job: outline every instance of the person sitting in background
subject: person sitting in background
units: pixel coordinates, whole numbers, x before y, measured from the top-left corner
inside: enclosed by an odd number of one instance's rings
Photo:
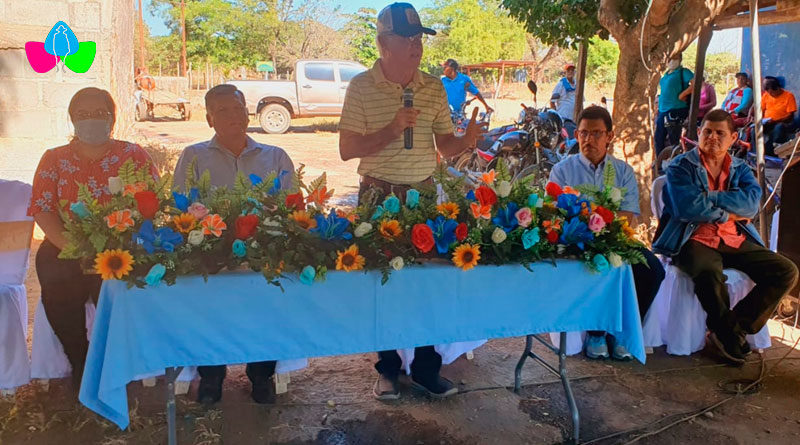
[[[278,147],[258,143],[246,135],[249,119],[244,96],[234,85],[223,84],[211,88],[205,95],[208,125],[214,129],[215,135],[211,140],[192,145],[185,148],[176,165],[173,182],[176,188],[183,188],[186,181],[187,168],[192,164],[195,177],[200,177],[205,171],[209,171],[212,186],[233,188],[238,172],[248,176],[252,173],[264,179],[273,172],[279,177],[281,189],[291,188],[294,169],[293,163],[284,150]],[[274,403],[275,394],[271,379],[275,372],[276,360],[247,363],[246,373],[252,384],[251,398],[258,404]],[[198,388],[198,402],[206,404],[215,403],[221,399],[223,382],[226,376],[226,365],[198,366],[201,379]]]
[[[730,91],[723,102],[722,109],[733,116],[735,124],[737,119],[746,118],[748,115],[753,102],[753,91],[749,84],[749,78],[748,73],[740,72],[735,75],[737,86]]]
[[[598,106],[591,106],[582,111],[578,118],[578,127],[576,134],[581,152],[570,156],[553,166],[548,180],[562,186],[570,186],[575,187],[588,184],[598,186],[604,186],[604,170],[607,163],[611,163],[616,173],[616,187],[626,190],[621,204],[619,214],[627,217],[633,224],[636,216],[640,214],[638,186],[633,169],[624,161],[615,158],[608,153],[608,147],[614,136],[612,118],[605,108]],[[648,249],[642,247],[640,251],[647,260],[647,264],[634,264],[632,269],[641,318],[643,319],[652,303],[665,276],[665,271],[657,257]],[[633,357],[623,346],[615,343],[613,336],[606,337],[606,333],[602,331],[589,331],[586,340],[586,354],[590,359],[609,358],[609,341],[612,345],[611,357],[618,360],[629,360]]]
[[[557,111],[563,121],[563,125],[567,132],[570,139],[574,138],[575,126],[574,119],[576,82],[575,77],[575,65],[570,63],[564,66],[564,75],[556,85],[551,96],[550,103],[550,107]]]
[[[703,117],[716,106],[717,102],[716,94],[714,86],[701,77],[702,82],[700,99],[698,107],[698,119],[702,120]]]
[[[787,141],[790,135],[794,125],[795,115],[797,111],[797,103],[794,95],[790,92],[782,88],[780,81],[776,77],[765,77],[764,87],[765,91],[762,96],[763,133],[765,137],[765,154],[775,156],[774,146]]]
[[[792,261],[767,249],[750,221],[758,212],[762,191],[750,167],[742,159],[730,157],[729,150],[737,138],[731,115],[723,110],[713,110],[706,115],[699,134],[699,147],[676,157],[667,167],[667,180],[663,194],[665,206],[653,244],[654,252],[673,257],[675,265],[691,277],[695,286],[695,293],[707,316],[710,343],[716,347],[724,358],[735,363],[744,363],[749,348],[744,335],[757,333],[765,324],[786,292],[795,286],[799,272]],[[757,285],[731,310],[723,267],[735,268],[747,274]]]
[[[138,168],[148,167],[155,179],[158,173],[148,153],[136,144],[111,138],[116,118],[115,102],[109,92],[91,87],[77,91],[69,103],[68,112],[74,127],[74,136],[69,144],[48,150],[43,154],[34,176],[32,196],[28,212],[44,232],[45,238],[36,255],[36,271],[41,287],[41,298],[47,318],[62,346],[72,369],[72,376],[76,393],[80,383],[88,350],[87,334],[85,324],[85,303],[90,299],[97,303],[102,279],[96,274],[84,274],[81,260],[67,260],[57,258],[68,242],[64,235],[65,227],[58,210],[66,210],[76,213],[85,208],[78,201],[78,184],[85,184],[95,199],[104,204],[112,198],[108,178],[117,176],[118,169],[128,160],[133,160]],[[65,208],[60,205],[61,200],[69,203]]]

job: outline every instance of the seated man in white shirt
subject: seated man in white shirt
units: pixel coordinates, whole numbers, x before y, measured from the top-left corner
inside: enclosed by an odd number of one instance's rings
[[[249,124],[249,118],[243,94],[234,85],[218,85],[208,91],[205,97],[208,125],[215,129],[215,135],[211,140],[188,146],[183,152],[177,164],[174,175],[174,187],[180,189],[184,187],[188,167],[195,160],[194,174],[198,179],[207,169],[210,173],[211,185],[217,187],[233,187],[237,175],[240,171],[246,176],[254,174],[264,179],[273,172],[279,175],[282,189],[290,188],[294,169],[293,163],[284,150],[278,147],[258,143],[245,134]],[[276,361],[247,363],[246,373],[252,384],[252,399],[258,403],[274,403],[275,394],[271,379],[275,371]],[[201,379],[198,389],[198,403],[214,403],[220,400],[222,395],[222,384],[226,374],[226,365],[217,366],[198,366]]]

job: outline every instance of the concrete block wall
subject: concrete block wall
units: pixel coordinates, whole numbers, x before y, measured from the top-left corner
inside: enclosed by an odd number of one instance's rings
[[[66,143],[72,135],[66,108],[72,95],[81,88],[92,86],[109,90],[117,103],[117,126],[114,137],[123,138],[129,135],[133,119],[133,45],[134,11],[133,2],[129,0],[0,0],[0,178],[30,181],[41,154],[48,148]],[[34,72],[27,61],[23,47],[27,41],[43,41],[54,24],[61,20],[65,21],[75,33],[79,41],[93,41],[97,43],[97,53],[93,65],[86,73],[77,74],[62,66],[43,74]]]

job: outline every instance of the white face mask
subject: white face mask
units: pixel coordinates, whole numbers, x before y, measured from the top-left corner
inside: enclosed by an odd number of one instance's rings
[[[669,61],[668,65],[668,69],[671,71],[673,71],[679,68],[681,63],[681,61],[676,59],[673,59]]]

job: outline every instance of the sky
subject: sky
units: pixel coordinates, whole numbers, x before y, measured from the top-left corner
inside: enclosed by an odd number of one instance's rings
[[[740,56],[742,29],[733,29],[715,32],[709,47],[709,53],[730,52]],[[150,29],[152,35],[165,35],[170,32],[160,17],[151,15],[148,10],[149,8],[150,0],[143,0],[144,19]],[[332,0],[333,5],[341,5],[341,13],[353,13],[362,7],[370,7],[375,8],[376,2],[367,0]],[[418,9],[433,6],[433,0],[414,0],[410,2]],[[385,0],[385,4],[389,4],[390,0]]]

